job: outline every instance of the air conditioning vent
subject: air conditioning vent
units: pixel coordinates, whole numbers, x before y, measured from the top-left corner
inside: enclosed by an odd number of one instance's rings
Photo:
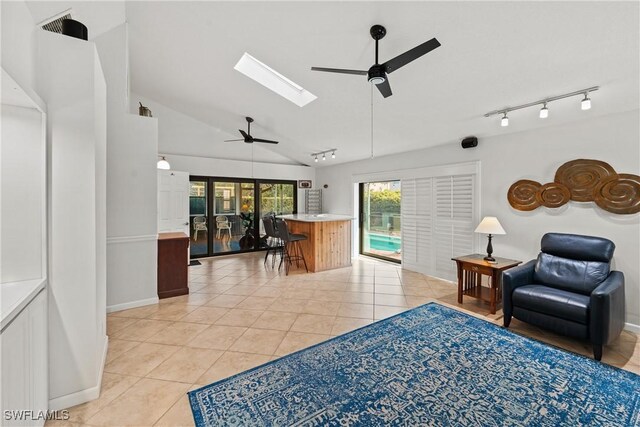
[[[56,33],[62,33],[62,21],[65,19],[72,19],[71,10],[69,9],[46,20],[39,24],[42,29]]]

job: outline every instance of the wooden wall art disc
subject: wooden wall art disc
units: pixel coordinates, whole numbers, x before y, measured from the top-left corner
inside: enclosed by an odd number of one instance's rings
[[[553,182],[542,185],[538,190],[536,194],[536,200],[543,206],[550,208],[557,208],[562,206],[569,202],[571,197],[570,190],[562,184]]]
[[[620,174],[608,177],[600,182],[594,191],[594,196],[595,202],[600,208],[616,214],[632,214],[640,212],[640,176],[631,174]]]
[[[535,181],[529,180],[520,180],[511,185],[508,191],[508,201],[513,208],[522,211],[529,211],[534,210],[540,206],[540,203],[537,199],[536,195],[541,186],[541,184]]]
[[[615,170],[607,163],[602,161],[585,159],[577,159],[566,163],[559,167],[555,175],[554,181],[564,185],[569,189],[571,196],[571,200],[582,202],[594,201],[594,190],[602,180],[616,174]]]

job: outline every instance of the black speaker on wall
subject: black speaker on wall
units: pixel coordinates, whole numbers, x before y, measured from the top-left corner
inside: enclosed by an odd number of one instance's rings
[[[462,140],[461,145],[463,149],[472,148],[477,146],[478,145],[478,141],[477,137],[471,136],[472,137],[467,137]]]

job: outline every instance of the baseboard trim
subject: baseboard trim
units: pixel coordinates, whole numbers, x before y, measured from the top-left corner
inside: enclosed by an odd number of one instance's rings
[[[630,323],[625,323],[625,325],[624,329],[628,331],[632,332],[638,335],[640,335],[640,325],[638,325]]]
[[[121,236],[107,237],[107,244],[122,243],[128,243],[148,241],[157,241],[157,234],[152,235],[145,235],[125,236]]]
[[[124,303],[107,306],[106,312],[109,313],[124,310],[154,304],[159,303],[159,299],[160,298],[156,297]]]
[[[108,336],[104,335],[104,340],[102,357],[100,363],[100,367],[95,387],[93,387],[49,400],[49,410],[55,411],[64,409],[94,400],[98,398],[100,393],[103,375],[108,349]]]

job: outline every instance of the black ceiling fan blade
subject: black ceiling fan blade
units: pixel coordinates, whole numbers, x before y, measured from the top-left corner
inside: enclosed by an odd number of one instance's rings
[[[251,139],[250,135],[248,134],[244,131],[240,129],[239,130],[240,134],[241,133],[245,140],[250,139]]]
[[[311,67],[311,70],[316,71],[328,72],[345,74],[360,75],[367,75],[368,71],[359,70],[343,69],[331,68],[315,67]]]
[[[234,139],[230,140],[225,140],[222,142],[228,143],[226,142],[231,142],[244,141],[244,139]]]
[[[376,86],[385,99],[386,98],[392,95],[392,91],[389,83],[389,79],[387,77],[384,82],[380,84],[376,85]]]
[[[402,67],[442,45],[436,38],[432,38],[432,39],[405,52],[389,60],[382,65],[387,73],[390,73]]]
[[[268,143],[273,144],[277,144],[280,142],[276,141],[263,139],[257,138],[253,138],[253,142]]]

